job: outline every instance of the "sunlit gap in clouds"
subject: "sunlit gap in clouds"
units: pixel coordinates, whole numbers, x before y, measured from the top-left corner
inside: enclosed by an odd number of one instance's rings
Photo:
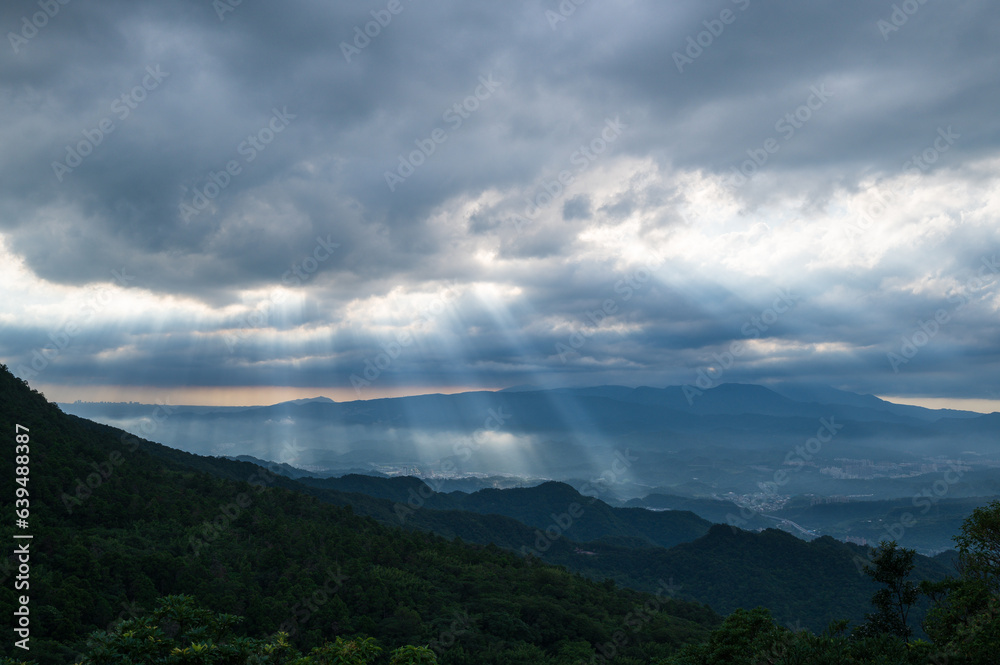
[[[598,322],[588,317],[589,336],[620,335],[618,344],[587,345],[585,340],[575,361],[590,366],[597,364],[626,367],[645,367],[654,378],[650,383],[660,386],[667,382],[660,379],[677,368],[657,366],[656,361],[628,359],[626,345],[631,336],[642,336],[658,317],[654,314],[668,294],[675,294],[689,306],[704,310],[706,315],[716,315],[705,286],[717,280],[718,259],[711,253],[714,221],[736,212],[726,208],[724,198],[709,196],[713,182],[696,178],[692,200],[711,204],[697,217],[705,226],[699,227],[683,225],[671,216],[681,218],[676,208],[630,212],[623,221],[592,225],[579,234],[580,247],[576,259],[594,266],[601,266],[609,281],[593,293],[594,310],[602,309],[608,317]],[[612,454],[616,448],[628,455],[629,434],[609,441],[594,425],[585,408],[567,393],[560,401],[550,394],[544,395],[582,445],[589,462],[588,494],[601,496],[617,484],[637,482],[629,463],[624,470],[617,467]],[[703,279],[692,279],[694,271],[702,274]],[[633,185],[642,185],[640,177]]]
[[[629,322],[630,312],[643,307],[645,299],[663,279],[657,274],[663,263],[663,257],[657,245],[664,241],[664,236],[656,232],[643,233],[644,224],[656,228],[650,216],[632,212],[623,222],[591,224],[577,235],[579,249],[575,262],[582,268],[588,268],[608,277],[606,283],[596,280],[591,302],[582,312],[570,314],[569,318],[557,317],[554,330],[561,341],[554,349],[567,366],[564,371],[573,374],[572,363],[591,368],[595,365],[619,366],[631,364],[614,345],[589,343],[592,338],[617,334],[623,342],[630,334],[643,332],[643,324]],[[548,410],[557,414],[562,424],[555,423],[553,428],[569,435],[566,444],[574,447],[574,455],[582,455],[587,495],[599,495],[610,487],[599,481],[610,469],[616,444],[602,433],[590,416],[586,405],[581,400],[602,399],[596,396],[581,398],[567,391],[538,393],[548,404]],[[626,471],[609,476],[616,482],[632,481],[632,472]]]
[[[278,286],[244,291],[240,295],[240,304],[224,308],[225,324],[213,335],[195,337],[204,340],[203,355],[220,354],[225,358],[218,365],[224,369],[213,391],[213,399],[230,405],[275,404],[295,397],[284,395],[280,386],[308,385],[310,381],[303,382],[301,374],[304,363],[328,356],[332,353],[329,330],[324,326],[309,328],[306,322],[307,294],[301,289],[288,289]],[[255,440],[233,439],[234,432],[214,430],[212,452],[219,455],[250,454],[273,461],[301,465],[302,448],[299,444],[300,439],[308,439],[307,433],[300,432],[296,420],[276,409],[274,414],[267,418]],[[266,375],[270,386],[260,388],[258,400],[247,400],[247,377]],[[209,421],[192,428],[191,436],[203,432],[203,427],[213,427]],[[313,388],[310,397],[321,392]]]
[[[508,358],[524,359],[536,357],[537,351],[525,344],[522,326],[511,312],[508,302],[517,299],[519,306],[527,308],[530,315],[534,313],[521,288],[514,286],[503,286],[492,283],[475,284],[472,290],[479,304],[492,321],[493,331],[502,336],[506,343]],[[518,413],[507,413],[510,422],[499,422],[498,416],[487,413],[482,414],[484,426],[481,432],[472,434],[472,445],[484,448],[487,453],[492,452],[510,461],[509,466],[527,470],[542,468],[541,451],[536,447],[541,444],[536,437],[514,434],[504,429],[518,424]],[[512,369],[519,375],[530,369],[521,365],[515,368],[504,367],[505,371]],[[491,416],[495,427],[486,427]],[[473,341],[469,339],[468,344],[473,345]]]
[[[387,389],[403,394],[424,396],[406,400],[397,405],[402,411],[400,419],[389,424],[398,459],[385,462],[408,468],[415,463],[422,474],[437,474],[457,439],[473,433],[452,431],[455,423],[474,422],[453,400],[434,399],[433,394],[457,392],[450,387],[457,384],[476,385],[476,379],[463,370],[468,356],[462,344],[460,306],[464,289],[451,284],[430,283],[418,288],[395,287],[385,295],[354,302],[347,308],[350,321],[363,326],[367,333],[360,346],[371,350],[356,361],[357,369],[350,377],[357,399],[367,400],[379,397]],[[451,423],[449,430],[439,423]],[[419,385],[428,386],[424,389],[415,389]]]
[[[397,379],[404,382],[463,384],[478,387],[469,389],[473,394],[445,401],[428,397],[405,400],[398,405],[403,409],[403,420],[397,424],[396,435],[402,437],[420,460],[419,474],[425,476],[453,475],[470,473],[525,474],[532,468],[534,439],[505,431],[517,417],[500,406],[502,401],[482,387],[483,377],[477,374],[477,369],[483,369],[475,360],[480,350],[472,332],[482,327],[491,333],[506,335],[510,344],[521,352],[527,350],[516,339],[517,331],[512,318],[501,300],[503,294],[493,285],[474,284],[449,288],[423,303],[420,298],[407,299],[406,305],[419,315],[420,324],[405,347],[393,348],[406,371]],[[485,309],[494,322],[492,326],[478,326],[481,309]],[[399,340],[399,328],[389,338]],[[510,297],[518,294],[505,292]]]
[[[695,373],[706,372],[712,380],[712,386],[735,379],[755,369],[767,374],[767,365],[773,365],[801,346],[787,340],[787,331],[794,328],[795,311],[801,298],[802,260],[798,254],[804,250],[792,230],[803,224],[800,201],[784,201],[781,205],[747,208],[734,192],[722,186],[718,178],[688,172],[678,179],[684,184],[679,209],[684,223],[672,226],[670,239],[659,247],[665,263],[656,276],[690,306],[692,311],[686,320],[697,330],[719,333],[703,340],[693,340],[683,351],[687,351],[690,377],[680,379],[680,383],[694,383]]]
[[[739,199],[737,193],[722,186],[719,178],[694,171],[677,174],[678,189],[673,193],[669,210],[654,212],[652,217],[633,215],[621,223],[590,228],[579,237],[590,244],[583,251],[599,258],[601,251],[617,257],[616,272],[635,277],[637,266],[655,256],[650,284],[660,286],[662,299],[668,291],[676,297],[673,305],[687,311],[677,311],[666,328],[689,342],[674,346],[674,357],[682,362],[671,368],[674,383],[694,383],[696,371],[708,372],[713,379],[711,386],[756,372],[764,373],[755,380],[764,381],[772,366],[780,373],[780,363],[803,354],[833,354],[843,358],[845,345],[794,341],[799,302],[806,302],[808,272],[824,259],[825,244],[815,241],[821,229],[810,229],[806,201],[797,198],[751,205]],[[656,308],[665,311],[666,303],[637,300],[627,304],[633,309],[644,308],[654,321]],[[735,343],[739,356],[729,359],[727,352]],[[845,211],[834,206],[826,213],[843,216]],[[641,325],[628,327],[623,334],[642,329]]]

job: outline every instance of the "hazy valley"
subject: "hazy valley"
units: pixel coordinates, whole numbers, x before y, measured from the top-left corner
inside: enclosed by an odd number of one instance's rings
[[[929,554],[948,549],[963,518],[986,497],[1000,496],[1000,415],[913,407],[819,386],[724,384],[698,395],[685,395],[685,387],[651,388],[523,389],[336,403],[323,397],[262,407],[221,408],[111,403],[64,403],[63,409],[199,455],[242,457],[289,466],[281,473],[322,477],[358,473],[388,477],[414,475],[439,492],[534,485],[557,479],[610,504],[691,511],[708,520],[749,529],[780,528],[807,540],[823,534],[870,545],[887,538]]]

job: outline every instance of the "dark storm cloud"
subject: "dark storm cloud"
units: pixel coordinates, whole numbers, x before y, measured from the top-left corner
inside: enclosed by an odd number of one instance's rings
[[[996,37],[1000,19],[995,3],[842,2],[766,3],[755,0],[584,3],[566,15],[551,1],[492,4],[399,2],[238,4],[174,0],[165,3],[69,2],[32,31],[38,2],[9,2],[0,11],[8,49],[1,61],[0,231],[7,249],[32,274],[61,289],[114,283],[109,272],[126,265],[135,276],[124,291],[164,307],[89,330],[45,370],[50,378],[83,383],[100,374],[162,385],[263,384],[291,376],[282,363],[296,358],[293,380],[304,385],[343,385],[403,327],[412,326],[415,341],[378,380],[386,382],[475,381],[494,386],[549,371],[585,383],[684,383],[772,303],[774,289],[796,289],[803,301],[759,337],[785,346],[761,347],[732,367],[726,380],[754,380],[801,374],[880,391],[967,394],[1000,388],[983,368],[995,361],[995,286],[985,285],[965,308],[948,302],[1000,239],[976,214],[989,216],[999,129]],[[831,215],[845,195],[861,197],[877,178],[892,180],[908,170],[926,179],[945,172],[954,199],[934,211],[902,213],[911,193],[896,197],[839,264],[824,257],[830,238],[799,233],[803,220]],[[639,244],[669,247],[674,230],[704,228],[715,244],[674,259],[634,283],[641,260],[585,234],[625,226]],[[24,364],[62,324],[50,313],[37,321],[3,318],[4,357]],[[894,373],[885,358],[914,327],[943,307],[954,317],[914,359]],[[732,228],[712,232],[726,195],[746,218],[768,214],[764,244],[736,243]],[[734,266],[780,247],[767,234],[810,245],[794,259],[803,265]],[[422,321],[418,304],[449,284],[461,293],[442,315]],[[730,188],[695,202],[695,178],[723,178]],[[910,244],[888,234],[885,220],[913,216]],[[270,303],[268,292],[291,287],[295,306]],[[557,351],[575,331],[590,333],[571,354]],[[859,258],[882,243],[888,248],[865,263]],[[500,285],[499,295],[475,291],[481,283]],[[578,188],[557,185],[570,172]],[[734,187],[739,168],[749,181]]]

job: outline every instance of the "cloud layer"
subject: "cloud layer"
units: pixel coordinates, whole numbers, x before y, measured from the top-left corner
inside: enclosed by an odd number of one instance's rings
[[[52,385],[344,387],[365,398],[409,386],[501,386],[526,383],[666,385],[799,378],[879,394],[999,398],[1000,172],[999,66],[1000,8],[984,0],[954,4],[835,2],[772,5],[754,0],[676,3],[536,1],[488,5],[382,0],[344,5],[299,1],[270,5],[173,0],[160,3],[8,2],[0,11],[9,49],[0,62],[0,272],[5,296],[0,309],[0,358],[26,379]]]

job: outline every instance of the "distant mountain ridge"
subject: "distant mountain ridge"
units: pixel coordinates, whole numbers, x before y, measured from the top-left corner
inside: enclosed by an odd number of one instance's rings
[[[270,405],[222,407],[187,406],[179,405],[170,407],[181,410],[270,410],[316,403],[343,406],[346,412],[356,411],[361,404],[379,405],[381,409],[386,403],[411,401],[417,403],[455,398],[460,399],[472,395],[515,395],[529,393],[546,393],[609,398],[617,401],[664,406],[677,411],[704,414],[723,414],[753,413],[769,415],[784,415],[790,412],[802,414],[792,408],[792,404],[809,404],[846,406],[931,421],[943,418],[976,418],[985,414],[951,409],[932,409],[918,406],[897,404],[883,400],[873,395],[853,393],[818,384],[783,382],[767,386],[755,384],[723,383],[703,391],[691,399],[684,393],[685,386],[668,386],[660,388],[647,386],[631,387],[610,385],[576,388],[542,388],[530,385],[516,386],[497,391],[473,391],[448,395],[436,394],[339,402],[323,396],[291,400]],[[135,402],[77,402],[60,404],[61,408],[87,407],[97,405],[142,409],[151,406]]]
[[[651,487],[678,482],[676,477],[657,472],[685,467],[664,454],[709,455],[720,464],[742,461],[752,452],[772,448],[767,460],[808,439],[820,418],[832,418],[846,426],[838,436],[839,457],[873,456],[900,462],[926,457],[951,456],[955,450],[997,455],[1000,416],[891,404],[871,395],[858,395],[825,387],[788,384],[773,387],[727,383],[694,395],[679,386],[663,388],[610,386],[428,395],[346,402],[316,398],[256,407],[169,407],[169,418],[152,421],[155,405],[74,403],[61,405],[67,412],[147,435],[167,445],[208,455],[248,455],[330,474],[352,468],[384,471],[379,465],[419,465],[431,472],[439,471],[445,459],[458,459],[461,472],[531,476],[563,480],[601,473],[617,449],[646,450],[645,462],[630,471],[637,480]]]

